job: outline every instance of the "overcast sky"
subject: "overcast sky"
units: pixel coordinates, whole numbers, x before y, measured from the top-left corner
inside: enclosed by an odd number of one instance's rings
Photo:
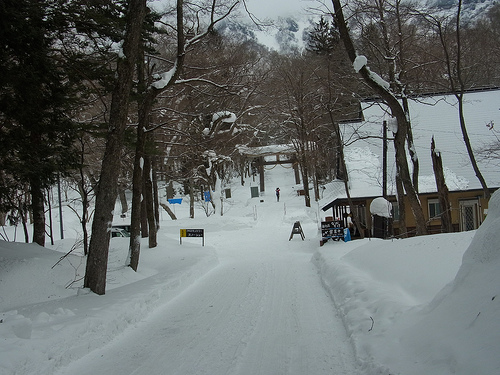
[[[319,8],[321,7],[321,2],[331,4],[331,0],[245,0],[248,10],[255,16],[263,21],[267,19],[273,19],[281,16],[282,17],[298,15],[300,13],[305,14],[308,8],[314,7]],[[149,0],[149,6],[159,11],[163,11],[167,3],[170,7],[173,1],[167,0]],[[239,13],[243,14],[246,12],[242,4],[239,8]]]
[[[315,0],[245,0],[247,4],[247,9],[258,17],[263,19],[268,18],[275,18],[279,16],[285,16],[294,15],[300,12],[304,13],[306,8],[315,5]]]

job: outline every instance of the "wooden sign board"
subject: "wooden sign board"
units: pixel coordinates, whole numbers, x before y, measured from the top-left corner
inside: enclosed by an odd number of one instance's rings
[[[180,244],[182,244],[182,238],[185,237],[195,237],[202,238],[202,243],[204,247],[204,229],[180,229]]]
[[[321,226],[322,238],[325,239],[333,239],[338,241],[339,240],[344,238],[344,229],[340,220],[333,220],[335,221],[321,222]]]

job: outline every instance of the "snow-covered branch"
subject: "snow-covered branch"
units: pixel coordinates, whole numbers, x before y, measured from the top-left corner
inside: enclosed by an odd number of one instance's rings
[[[212,31],[216,24],[228,17],[229,15],[239,3],[239,0],[235,1],[223,14],[216,18],[217,4],[217,0],[212,0],[210,11],[210,23],[203,32],[197,33],[192,37],[186,40],[184,26],[183,2],[179,0],[177,7],[177,31],[178,35],[177,42],[177,56],[171,69],[163,73],[156,75],[156,81],[151,84],[152,87],[157,90],[163,90],[169,86],[188,82],[203,82],[213,84],[224,89],[224,86],[218,85],[208,80],[204,80],[203,78],[183,79],[178,79],[181,70],[183,66],[185,56],[190,48],[205,38]],[[198,25],[202,22],[198,21]]]

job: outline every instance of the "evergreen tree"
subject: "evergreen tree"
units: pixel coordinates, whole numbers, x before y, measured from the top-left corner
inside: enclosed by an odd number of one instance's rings
[[[69,116],[76,97],[74,82],[65,69],[61,57],[53,50],[58,29],[62,28],[64,23],[56,9],[50,1],[12,0],[1,0],[0,5],[0,39],[2,43],[0,51],[0,137],[0,200],[4,209],[13,207],[12,197],[15,191],[29,186],[34,224],[33,241],[44,246],[45,238],[44,190],[54,183],[58,174],[66,171],[77,163],[73,147],[76,131],[75,125]]]
[[[339,48],[340,36],[337,28],[335,24],[329,22],[323,17],[321,17],[320,21],[314,25],[313,29],[307,33],[306,38],[306,48],[308,51],[323,55],[329,55],[334,51]]]

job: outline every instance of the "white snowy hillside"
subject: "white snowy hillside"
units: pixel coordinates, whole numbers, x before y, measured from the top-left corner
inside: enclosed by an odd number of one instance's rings
[[[485,15],[497,2],[494,0],[469,0],[463,1],[462,8],[462,16],[466,21],[471,20],[475,21]],[[420,0],[426,5],[434,9],[438,9],[441,13],[455,15],[457,10],[457,6],[458,2],[451,0]]]
[[[303,16],[292,15],[288,16],[281,16],[264,21],[258,26],[246,18],[240,18],[233,20],[229,20],[222,22],[218,25],[218,31],[224,34],[242,39],[251,40],[269,49],[283,53],[289,53],[295,51],[303,51],[305,48],[305,41],[304,37],[307,31],[312,29],[314,24],[312,16]]]
[[[179,220],[172,221],[167,214],[162,215],[157,248],[148,249],[144,240],[137,274],[125,265],[129,238],[112,238],[106,295],[97,296],[81,288],[85,262],[80,248],[62,259],[79,237],[79,223],[66,202],[64,208],[65,238],[46,248],[15,242],[0,241],[0,375],[66,374],[153,375],[232,374],[236,375],[303,374],[354,375],[393,374],[411,375],[436,374],[445,375],[498,374],[500,367],[500,298],[499,294],[500,192],[495,193],[491,199],[487,218],[477,231],[437,235],[398,240],[365,239],[346,242],[329,241],[320,247],[320,222],[323,218],[316,203],[311,209],[304,208],[304,198],[298,195],[292,168],[266,166],[266,191],[251,199],[251,188],[259,185],[250,178],[242,187],[237,178],[225,188],[231,188],[231,198],[224,199],[224,215],[214,214],[206,218],[201,202],[196,204],[195,219],[189,219],[189,196],[178,196],[183,203],[170,205]],[[201,238],[180,238],[180,229],[204,229],[204,247]],[[22,240],[20,229],[8,226],[0,229],[4,238]],[[306,238],[291,232],[297,221]],[[53,220],[58,220],[58,207],[54,204]],[[277,186],[282,192],[278,203],[275,193]],[[117,218],[115,224],[125,223],[126,219]]]
[[[229,35],[241,40],[251,40],[269,49],[283,53],[290,53],[304,50],[306,45],[304,37],[322,15],[332,15],[333,11],[331,1],[305,0],[245,0],[231,15],[228,19],[224,20],[217,25],[218,32]],[[491,7],[495,5],[495,0],[471,0],[463,2],[462,11],[462,19],[476,21],[487,14]],[[419,0],[419,6],[429,8],[435,14],[455,15],[457,2],[453,0]],[[162,13],[171,7],[171,3],[166,0],[148,0],[148,7]]]

